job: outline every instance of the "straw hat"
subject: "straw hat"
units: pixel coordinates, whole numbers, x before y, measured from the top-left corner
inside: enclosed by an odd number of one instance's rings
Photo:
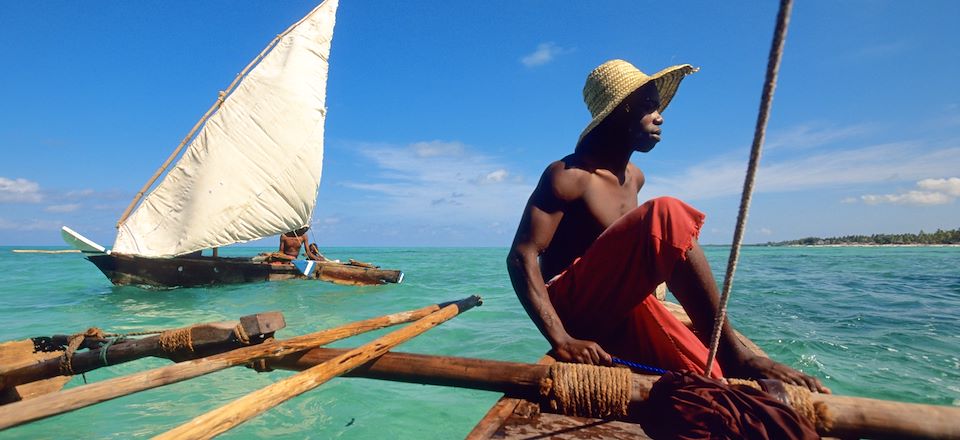
[[[595,69],[588,75],[583,91],[584,100],[593,118],[581,135],[578,143],[619,105],[629,95],[651,81],[655,82],[660,98],[660,106],[659,111],[663,112],[675,94],[681,80],[687,75],[699,70],[688,64],[672,66],[648,76],[631,64],[623,60],[616,59],[605,62]]]

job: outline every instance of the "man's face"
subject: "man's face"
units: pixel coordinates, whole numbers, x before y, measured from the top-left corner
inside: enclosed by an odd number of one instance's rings
[[[660,106],[660,98],[655,84],[651,82],[629,96],[622,105],[627,119],[627,128],[634,151],[650,152],[661,138],[661,126],[663,119],[658,110]]]

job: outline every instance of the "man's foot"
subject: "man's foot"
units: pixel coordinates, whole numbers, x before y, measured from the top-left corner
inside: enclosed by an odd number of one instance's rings
[[[805,387],[812,391],[823,393],[830,393],[831,391],[823,385],[818,379],[802,373],[790,367],[762,356],[755,356],[743,362],[740,367],[727,372],[727,373],[737,377],[777,379],[784,383]]]

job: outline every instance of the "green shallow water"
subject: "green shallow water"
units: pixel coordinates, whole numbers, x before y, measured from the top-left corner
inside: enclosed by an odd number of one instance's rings
[[[285,338],[357,320],[477,294],[484,296],[485,304],[397,348],[401,351],[529,362],[537,360],[548,348],[514,296],[504,269],[505,248],[324,248],[329,258],[355,258],[406,272],[403,285],[347,287],[308,281],[291,281],[198,289],[152,290],[111,286],[95,267],[75,254],[15,254],[0,247],[0,301],[8,319],[0,320],[0,341],[76,331],[95,325],[111,332],[130,332],[223,320],[263,311],[282,310],[289,326],[277,334]],[[747,247],[742,254],[730,308],[734,325],[775,358],[821,378],[835,393],[960,407],[960,253],[960,248],[782,248]],[[337,379],[296,398],[225,434],[223,438],[462,438],[498,398],[495,393],[358,379]],[[257,373],[242,367],[133,395],[0,433],[0,438],[140,438],[160,434],[200,414],[292,374],[288,372]],[[86,380],[93,382],[169,364],[164,360],[147,359],[89,372]],[[714,270],[725,268],[727,247],[705,247]],[[339,347],[357,346],[387,330],[332,344]],[[225,255],[252,255],[260,249],[236,248],[223,250]],[[83,384],[78,376],[67,387]]]

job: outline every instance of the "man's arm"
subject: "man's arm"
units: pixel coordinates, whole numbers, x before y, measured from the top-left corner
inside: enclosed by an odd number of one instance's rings
[[[573,181],[578,177],[564,172],[562,165],[555,163],[545,171],[540,182],[527,203],[513,243],[507,258],[507,266],[513,287],[528,315],[551,345],[555,356],[561,361],[609,365],[613,362],[610,356],[595,342],[575,339],[567,333],[549,298],[539,263],[539,256],[549,245],[563,217],[565,206],[582,196],[582,186]]]

